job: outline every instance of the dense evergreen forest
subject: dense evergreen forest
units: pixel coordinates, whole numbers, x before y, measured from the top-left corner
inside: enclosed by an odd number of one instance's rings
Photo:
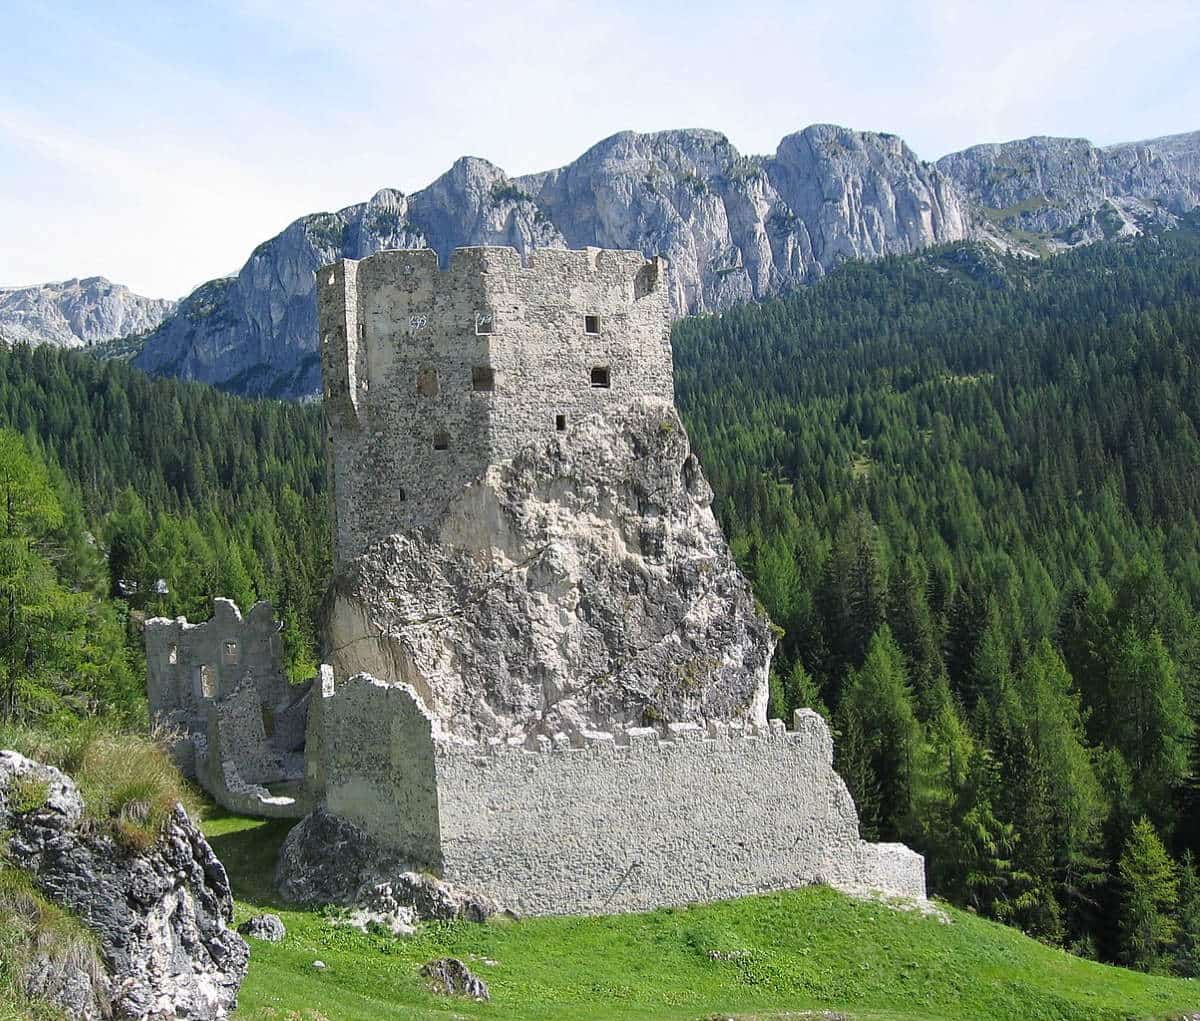
[[[1018,260],[968,246],[844,267],[817,286],[779,301],[679,323],[675,332],[677,389],[694,444],[713,481],[725,530],[782,635],[771,696],[779,715],[806,704],[828,714],[838,733],[838,763],[872,837],[907,841],[927,854],[931,886],[947,897],[1081,952],[1196,974],[1200,900],[1191,852],[1197,847],[1196,732],[1200,659],[1200,235],[1182,230],[1135,242],[1094,246],[1044,261]]]
[[[1200,880],[1190,854],[1200,846],[1197,721],[1200,636],[1200,234],[1185,229],[1029,262],[966,245],[842,268],[817,285],[776,301],[682,322],[675,329],[677,392],[695,446],[717,491],[717,514],[782,636],[771,683],[774,714],[813,705],[837,730],[838,765],[859,804],[867,837],[905,840],[926,854],[933,891],[1076,951],[1138,966],[1200,975]],[[0,357],[0,477],[7,525],[0,540],[0,691],[3,715],[54,727],[105,709],[137,722],[143,712],[137,621],[149,612],[205,617],[210,596],[269,597],[283,610],[292,672],[301,677],[315,660],[314,618],[329,570],[320,408],[240,400],[200,386],[147,378],[120,361],[98,362],[78,353],[17,348]]]

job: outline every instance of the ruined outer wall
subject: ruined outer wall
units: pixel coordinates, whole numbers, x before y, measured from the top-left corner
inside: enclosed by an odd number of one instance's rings
[[[696,725],[673,725],[667,739],[654,732],[630,732],[629,747],[618,747],[608,735],[584,746],[533,753],[507,748],[479,755],[451,745],[440,746],[437,761],[444,877],[450,882],[486,893],[521,914],[607,913],[730,898],[821,881],[839,887],[875,887],[894,894],[924,897],[923,859],[904,847],[862,843],[853,801],[832,765],[832,743],[825,722],[814,713],[800,713],[794,731],[785,731],[780,721],[758,735],[714,727],[706,737]]]
[[[821,882],[919,897],[924,895],[923,858],[904,847],[862,843],[852,799],[832,766],[832,741],[822,718],[801,710],[790,733],[779,720],[758,730],[711,723],[706,733],[694,724],[672,724],[664,735],[645,727],[614,734],[584,733],[577,748],[541,737],[537,751],[502,744],[485,746],[443,738],[411,688],[357,675],[324,698],[328,809],[455,884],[492,897],[521,914],[606,913],[721,899]]]
[[[345,562],[374,540],[406,528],[436,525],[453,495],[491,464],[511,457],[532,440],[571,427],[582,417],[647,396],[673,400],[665,263],[632,252],[536,250],[526,268],[512,248],[457,249],[443,272],[432,250],[382,252],[357,262],[347,260],[317,272],[318,316],[325,387],[336,561]],[[593,386],[592,369],[607,369],[609,386]],[[474,378],[480,372],[492,374],[489,382]]]
[[[433,721],[411,687],[404,685],[389,685],[361,673],[335,689],[326,687],[320,710],[323,738],[316,752],[324,758],[324,786],[327,810],[361,828],[367,835],[387,846],[403,848],[416,865],[438,869],[440,865],[438,802],[434,762]]]
[[[261,704],[275,706],[287,689],[282,675],[280,639],[270,603],[257,602],[245,618],[231,600],[218,598],[214,600],[211,620],[192,625],[184,618],[153,618],[145,622],[144,632],[147,661],[149,707],[154,721],[169,718],[203,727],[207,704],[230,695],[249,671],[253,675]]]

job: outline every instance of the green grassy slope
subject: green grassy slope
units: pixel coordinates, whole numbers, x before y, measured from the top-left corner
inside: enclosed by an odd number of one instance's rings
[[[285,909],[270,888],[276,850],[289,826],[214,813],[203,827],[234,881],[239,921],[255,911],[273,910],[282,916],[289,934],[282,944],[253,943],[250,971],[240,997],[239,1019],[366,1021],[439,1018],[612,1019],[782,1018],[807,1009],[842,1010],[857,1019],[1028,1019],[1097,1021],[1176,1017],[1185,1010],[1200,1011],[1200,984],[1150,977],[1081,960],[1037,943],[1008,928],[947,908],[952,923],[853,899],[819,888],[627,917],[534,919],[483,925],[464,923],[432,925],[413,938],[397,939],[333,927],[323,915]],[[435,997],[417,974],[421,963],[441,955],[459,956],[489,983],[490,1004]],[[328,965],[323,972],[311,968],[318,958]]]

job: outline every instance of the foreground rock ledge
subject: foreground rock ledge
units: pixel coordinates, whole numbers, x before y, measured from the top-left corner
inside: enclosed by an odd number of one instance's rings
[[[233,899],[225,869],[182,807],[177,805],[158,840],[146,851],[132,851],[84,822],[82,796],[73,781],[62,772],[11,751],[0,751],[0,831],[8,831],[6,863],[26,872],[43,896],[73,913],[96,936],[106,973],[88,977],[81,988],[82,974],[58,982],[35,975],[38,992],[58,997],[67,1015],[84,1021],[109,1016],[122,1019],[185,1018],[201,1021],[224,1018],[236,1008],[236,996],[247,969],[249,947],[232,929]],[[41,806],[20,812],[11,793],[19,786],[45,792]]]

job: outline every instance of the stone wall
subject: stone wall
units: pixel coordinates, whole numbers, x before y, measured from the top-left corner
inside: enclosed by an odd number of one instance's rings
[[[358,675],[329,695],[324,706],[328,809],[457,886],[485,894],[521,914],[606,913],[721,899],[821,882],[844,888],[872,888],[896,895],[924,897],[923,858],[900,845],[870,845],[860,840],[853,801],[832,765],[832,740],[824,721],[814,712],[799,710],[791,732],[778,720],[765,728],[717,723],[687,724],[539,738],[529,747],[500,742],[485,746],[443,736],[411,688]]]
[[[144,632],[147,661],[148,700],[153,721],[203,728],[208,704],[231,695],[247,675],[253,678],[262,705],[274,707],[287,695],[287,684],[282,672],[280,638],[271,605],[264,601],[255,604],[244,618],[233,600],[214,598],[212,619],[193,625],[184,618],[152,618],[145,623]]]
[[[318,313],[327,414],[336,562],[345,562],[374,541],[406,528],[436,525],[451,498],[490,465],[511,457],[535,439],[569,429],[584,417],[651,396],[672,402],[673,390],[665,264],[636,252],[536,250],[526,268],[513,248],[457,249],[443,272],[433,251],[385,251],[356,262],[347,259],[317,273]]]

